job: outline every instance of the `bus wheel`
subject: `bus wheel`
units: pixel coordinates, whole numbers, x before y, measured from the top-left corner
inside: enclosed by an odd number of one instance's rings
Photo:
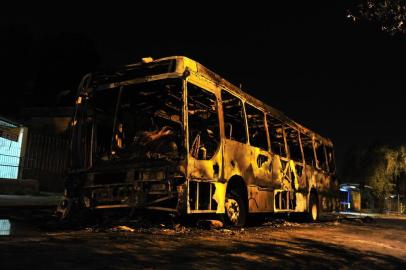
[[[228,225],[233,226],[244,226],[246,221],[247,213],[246,206],[245,204],[239,195],[233,192],[226,194],[225,209],[225,221]]]
[[[319,206],[317,196],[315,193],[312,193],[310,197],[309,204],[308,220],[312,222],[315,222],[319,221]]]

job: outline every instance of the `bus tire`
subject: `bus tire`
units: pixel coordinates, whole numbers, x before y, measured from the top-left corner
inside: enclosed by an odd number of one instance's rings
[[[308,209],[307,217],[308,221],[313,222],[318,222],[319,220],[320,212],[318,200],[317,195],[316,193],[311,193],[309,200],[309,211]]]
[[[247,214],[247,208],[243,200],[240,195],[235,192],[231,191],[231,192],[226,194],[224,219],[226,224],[230,226],[237,227],[241,227],[245,225],[246,224]]]

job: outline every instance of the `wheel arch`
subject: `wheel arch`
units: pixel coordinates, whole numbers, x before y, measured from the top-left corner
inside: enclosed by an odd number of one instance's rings
[[[310,201],[312,197],[316,197],[315,198],[317,202],[318,203],[319,203],[319,199],[318,195],[319,195],[317,190],[316,187],[313,186],[310,190],[308,197],[307,203],[308,207],[307,207],[308,209],[306,210],[310,211],[309,206],[310,208]]]
[[[227,183],[226,194],[231,192],[232,191],[237,192],[241,197],[247,208],[248,210],[248,191],[247,186],[244,180],[241,176],[237,175],[234,175],[229,179]]]

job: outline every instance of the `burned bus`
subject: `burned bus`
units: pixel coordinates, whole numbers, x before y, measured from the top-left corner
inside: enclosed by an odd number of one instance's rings
[[[63,219],[79,210],[95,211],[107,209],[153,210],[171,212],[178,215],[210,213],[220,215],[232,226],[243,226],[251,213],[301,213],[313,221],[318,220],[320,211],[332,210],[335,206],[336,184],[333,145],[331,141],[304,127],[274,108],[251,96],[200,64],[186,57],[175,56],[160,59],[144,58],[141,62],[112,70],[87,74],[81,82],[78,91],[75,114],[72,120],[71,164],[66,183],[65,196],[57,210]]]

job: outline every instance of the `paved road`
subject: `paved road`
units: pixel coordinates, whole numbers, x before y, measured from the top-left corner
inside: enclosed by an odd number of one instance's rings
[[[147,225],[137,222],[122,224],[128,227],[117,227],[117,224],[101,228],[88,228],[77,230],[52,231],[39,227],[41,213],[30,216],[31,211],[9,214],[12,228],[10,236],[0,236],[0,269],[208,269],[261,269],[265,268],[290,269],[406,269],[406,219],[398,218],[381,218],[366,222],[359,219],[323,222],[316,224],[299,223],[276,220],[242,229],[201,229],[194,227],[173,226],[166,224]]]

